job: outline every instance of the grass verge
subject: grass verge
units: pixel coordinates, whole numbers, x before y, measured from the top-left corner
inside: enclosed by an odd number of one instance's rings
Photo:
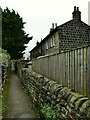
[[[6,117],[8,110],[8,100],[9,86],[9,78],[8,78],[3,86],[2,95],[2,117]]]

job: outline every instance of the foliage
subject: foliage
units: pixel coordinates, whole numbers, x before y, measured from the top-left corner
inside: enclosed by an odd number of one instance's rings
[[[28,37],[29,35],[30,34],[25,34],[27,33],[23,30],[25,22],[23,22],[23,20],[18,13],[17,14],[14,10],[10,11],[7,7],[6,9],[2,10],[2,27],[3,25],[2,32],[2,48],[7,50],[7,51],[10,55],[12,60],[13,59],[18,59],[22,58],[22,57],[24,53],[22,53],[25,49],[26,48],[25,43],[26,45],[29,41],[30,39],[31,41],[32,37]]]
[[[10,58],[10,56],[7,52],[6,50],[0,48],[0,65],[8,66]]]
[[[24,92],[28,97],[30,101],[30,105],[32,102],[32,106],[31,106],[34,110],[35,108],[36,110],[35,105],[32,99],[31,93],[29,91],[28,87],[25,85],[24,84],[22,88]]]
[[[27,96],[29,100],[29,105],[33,110],[37,111],[39,117],[39,111],[36,106],[35,102],[33,101],[32,96],[27,86],[28,85],[23,85],[22,88],[24,92]]]
[[[46,120],[57,120],[55,119],[60,118],[60,113],[54,110],[53,109],[49,104],[45,104],[42,108],[41,111],[43,114]]]
[[[52,120],[52,110],[50,106],[48,105],[44,106],[41,110],[41,111],[44,115],[46,119]]]
[[[22,88],[24,92],[27,96],[29,95],[29,91],[27,87],[24,85],[23,84]]]

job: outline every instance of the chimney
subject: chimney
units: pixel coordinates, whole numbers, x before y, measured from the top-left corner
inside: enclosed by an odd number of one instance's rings
[[[51,33],[53,31],[51,27],[50,30]]]
[[[36,44],[38,47],[39,42],[37,40]]]
[[[50,28],[50,34],[54,29],[54,23],[52,23],[52,28]],[[55,29],[57,27],[57,23],[55,23]]]
[[[74,6],[74,12],[72,13],[73,15],[73,20],[81,20],[81,12],[79,11],[79,7]]]

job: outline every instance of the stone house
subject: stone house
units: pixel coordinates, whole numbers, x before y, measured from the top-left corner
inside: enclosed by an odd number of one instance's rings
[[[81,12],[79,11],[79,7],[74,6],[74,10],[72,14],[72,20],[69,21],[59,26],[58,27],[56,23],[55,25],[55,29],[54,26],[54,22],[52,25],[52,29],[51,27],[50,32],[40,43],[38,41],[37,44],[30,52],[31,56],[31,59],[38,58],[36,57],[43,56],[49,54],[53,54],[58,53],[64,51],[72,50],[72,49],[85,46],[88,45],[90,45],[90,26],[85,23],[82,21],[81,20]]]

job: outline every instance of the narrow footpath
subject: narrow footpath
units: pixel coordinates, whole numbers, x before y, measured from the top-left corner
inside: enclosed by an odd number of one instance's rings
[[[30,107],[30,103],[28,99],[27,95],[25,95],[24,90],[23,92],[22,86],[18,77],[13,71],[11,74],[10,81],[9,96],[8,102],[9,106],[8,115],[7,113],[7,118],[36,118],[37,120],[38,116],[38,112],[32,108],[32,104]]]

